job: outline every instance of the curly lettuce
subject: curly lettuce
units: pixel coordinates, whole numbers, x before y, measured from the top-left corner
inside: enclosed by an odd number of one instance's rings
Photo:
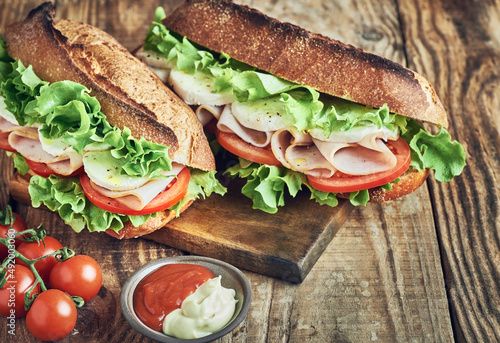
[[[53,176],[46,178],[36,175],[31,178],[29,186],[29,191],[32,201],[32,206],[36,208],[44,205],[52,211],[58,212],[62,219],[77,232],[81,232],[85,227],[91,232],[101,232],[109,229],[117,232],[124,227],[124,223],[130,220],[134,226],[138,226],[144,223],[152,215],[136,216],[130,216],[117,214],[106,211],[98,207],[89,201],[85,196],[83,190],[77,177],[66,177],[64,178]]]

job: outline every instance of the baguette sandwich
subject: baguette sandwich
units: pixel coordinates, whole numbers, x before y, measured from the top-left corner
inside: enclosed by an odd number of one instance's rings
[[[202,127],[191,108],[178,98],[154,73],[109,35],[97,28],[78,22],[54,19],[55,7],[48,1],[30,12],[25,20],[8,26],[4,32],[0,47],[0,147],[12,153],[17,172],[11,183],[11,193],[15,199],[28,201],[35,207],[44,206],[59,213],[66,223],[78,231],[86,227],[91,231],[104,231],[117,238],[132,238],[155,231],[180,214],[197,198],[207,196],[214,192],[222,194],[226,191],[215,178],[215,161]]]
[[[448,122],[447,114],[431,85],[420,75],[398,64],[343,43],[269,17],[257,10],[225,0],[186,0],[167,17],[160,7],[142,46],[135,54],[142,60],[189,105],[194,107],[201,122],[213,130],[220,145],[238,158],[238,164],[225,170],[233,177],[247,178],[241,192],[253,200],[253,207],[274,214],[284,203],[285,190],[293,197],[301,190],[310,189],[312,200],[335,207],[339,198],[349,198],[354,205],[391,200],[413,192],[425,182],[431,168],[435,170],[435,179],[447,182],[460,173],[465,165],[465,154],[462,146],[451,138],[446,129]],[[435,133],[428,133],[419,122],[435,123]]]

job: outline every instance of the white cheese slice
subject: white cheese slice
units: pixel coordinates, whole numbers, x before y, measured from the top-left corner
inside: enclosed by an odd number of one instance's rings
[[[230,89],[222,92],[215,92],[214,81],[214,77],[210,74],[209,74],[197,70],[192,76],[175,68],[170,71],[168,82],[173,88],[176,93],[189,105],[203,105],[220,106],[234,102],[234,97]]]
[[[385,140],[391,139],[394,140],[398,138],[398,129],[396,128],[392,131],[382,126],[380,129],[374,124],[367,124],[369,125],[358,126],[346,131],[342,131],[334,132],[328,137],[325,136],[322,129],[314,129],[308,131],[311,136],[317,140],[328,142],[358,143],[363,140],[367,137],[373,137],[382,138]]]
[[[260,131],[275,131],[293,126],[292,118],[287,114],[283,103],[280,99],[280,95],[248,102],[234,102],[231,104],[232,112],[239,123],[245,127]]]

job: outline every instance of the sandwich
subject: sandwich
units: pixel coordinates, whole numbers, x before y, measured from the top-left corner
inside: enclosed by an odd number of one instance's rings
[[[86,227],[90,231],[103,231],[117,238],[132,238],[155,231],[187,209],[194,200],[216,193],[223,194],[226,189],[215,179],[215,161],[202,127],[191,108],[182,101],[147,67],[104,31],[86,24],[67,20],[54,20],[55,7],[48,1],[30,12],[26,19],[7,27],[0,43],[0,147],[12,155],[17,172],[11,183],[11,194],[16,199],[28,201],[35,207],[41,206],[57,212],[77,233]]]
[[[300,191],[310,191],[311,199],[323,205],[336,206],[341,197],[356,205],[366,205],[368,201],[379,203],[410,194],[423,184],[432,169],[438,181],[449,181],[461,173],[466,164],[464,148],[447,133],[448,119],[445,109],[429,82],[420,75],[394,62],[291,24],[270,17],[254,9],[225,0],[187,0],[167,16],[160,7],[142,45],[135,54],[142,60],[189,105],[193,107],[207,132],[213,132],[225,155],[237,157],[237,163],[224,171],[231,176],[247,179],[240,191],[253,200],[253,207],[274,214],[289,195],[293,197]]]

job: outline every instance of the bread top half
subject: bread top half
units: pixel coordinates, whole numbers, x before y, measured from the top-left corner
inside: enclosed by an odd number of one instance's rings
[[[106,116],[109,123],[121,129],[128,127],[134,137],[138,139],[142,137],[159,144],[170,146],[169,154],[173,161],[203,170],[215,170],[215,161],[202,127],[191,108],[187,105],[160,80],[146,65],[131,54],[111,36],[98,28],[82,23],[66,20],[54,21],[55,7],[50,3],[45,3],[29,13],[25,20],[8,26],[3,36],[6,42],[8,52],[13,58],[18,59],[26,66],[31,65],[35,73],[42,79],[49,82],[68,80],[82,84],[91,90],[91,94],[97,98],[101,105],[101,110]]]
[[[230,0],[187,0],[173,11],[163,22],[167,28],[186,37],[192,41],[215,52],[225,53],[235,59],[289,81],[299,84],[309,86],[324,93],[376,108],[382,107],[386,103],[391,112],[422,121],[429,122],[447,127],[448,123],[447,114],[430,83],[420,75],[396,63],[382,57],[368,53],[354,47],[318,34],[310,32],[293,24],[281,22],[247,6],[235,4]]]

